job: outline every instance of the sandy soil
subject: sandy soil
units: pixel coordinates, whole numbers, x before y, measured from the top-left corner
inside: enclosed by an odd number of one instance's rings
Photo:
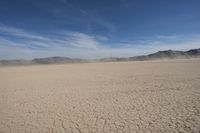
[[[32,66],[14,67],[8,67],[0,68],[0,132],[4,133],[14,132],[12,133],[37,132],[43,133],[48,132],[55,132],[59,133],[66,132],[80,133],[97,132],[101,133],[122,132],[126,133],[143,132],[165,132],[200,132],[200,59],[192,60],[151,61],[141,62],[99,63],[55,65]]]

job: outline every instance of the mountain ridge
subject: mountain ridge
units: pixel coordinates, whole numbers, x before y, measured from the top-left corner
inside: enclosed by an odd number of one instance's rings
[[[107,62],[116,61],[114,62],[121,61],[143,61],[147,60],[164,59],[171,59],[190,58],[200,58],[200,48],[196,49],[191,49],[187,51],[166,50],[162,51],[158,51],[158,52],[146,55],[137,56],[129,57],[115,57],[96,59],[89,59],[73,58],[57,56],[42,58],[35,58],[31,60],[18,59],[14,60],[0,60],[0,65],[22,65],[41,64],[54,64],[73,63],[77,63],[96,62]]]

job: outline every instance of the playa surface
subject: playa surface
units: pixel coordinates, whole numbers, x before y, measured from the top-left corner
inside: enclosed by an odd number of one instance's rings
[[[194,132],[200,133],[200,59],[192,59],[188,60],[175,60],[153,61],[130,62],[96,63],[75,64],[53,65],[24,66],[16,67],[0,67],[0,133],[32,133],[44,133],[48,132],[55,133],[97,133],[116,133],[153,132],[151,133],[160,132],[183,132],[187,133]]]

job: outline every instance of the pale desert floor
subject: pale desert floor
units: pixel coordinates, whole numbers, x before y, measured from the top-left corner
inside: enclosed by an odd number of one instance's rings
[[[100,63],[94,63],[76,64],[32,66],[10,67],[0,67],[0,132],[4,133],[14,132],[12,133],[38,132],[42,133],[51,132],[58,133],[67,132],[80,133],[97,132],[101,133],[122,132],[126,133],[143,132],[147,133],[150,132],[154,133],[159,132],[187,132],[185,133],[195,132],[200,133],[200,59],[194,59],[190,60],[182,60],[134,62]]]

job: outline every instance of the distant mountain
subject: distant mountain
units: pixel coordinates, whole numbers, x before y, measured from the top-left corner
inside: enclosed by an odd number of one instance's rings
[[[3,66],[10,65],[25,65],[40,64],[56,64],[71,63],[76,63],[89,62],[89,60],[83,59],[74,58],[62,57],[56,56],[56,57],[40,58],[36,58],[32,60],[23,60],[19,59],[15,60],[0,60],[0,65],[5,65]]]
[[[82,62],[86,62],[86,60],[82,59],[75,58],[61,57],[56,56],[56,57],[41,58],[37,58],[32,60],[33,63],[40,64],[48,64],[63,63],[71,63]]]
[[[31,64],[33,63],[29,60],[26,60],[19,59],[15,60],[0,60],[0,65],[26,65]]]
[[[122,58],[116,57],[111,57],[109,58],[103,58],[96,61],[99,61],[104,62],[117,61],[128,61],[130,59],[128,58],[123,57],[125,58],[120,57]]]
[[[141,56],[129,57],[130,62],[131,61],[138,60],[146,60],[161,59],[170,59],[185,58],[196,58],[200,57],[200,48],[198,49],[194,49],[187,51],[177,51],[169,50],[163,51],[159,51],[155,53],[147,55]]]
[[[199,58],[200,54],[200,48],[198,49],[192,49],[188,51],[184,52],[187,54],[191,56],[195,56],[193,57],[198,56]]]
[[[0,60],[0,65],[22,65],[41,64],[52,64],[71,63],[75,63],[94,62],[107,62],[116,61],[114,62],[123,61],[140,61],[147,60],[164,59],[168,59],[187,58],[200,58],[200,48],[198,49],[193,49],[186,51],[172,51],[174,50],[159,51],[155,53],[147,55],[137,56],[125,58],[114,57],[98,59],[94,60],[81,59],[77,58],[59,57],[59,56],[44,58],[36,58],[32,60]]]

